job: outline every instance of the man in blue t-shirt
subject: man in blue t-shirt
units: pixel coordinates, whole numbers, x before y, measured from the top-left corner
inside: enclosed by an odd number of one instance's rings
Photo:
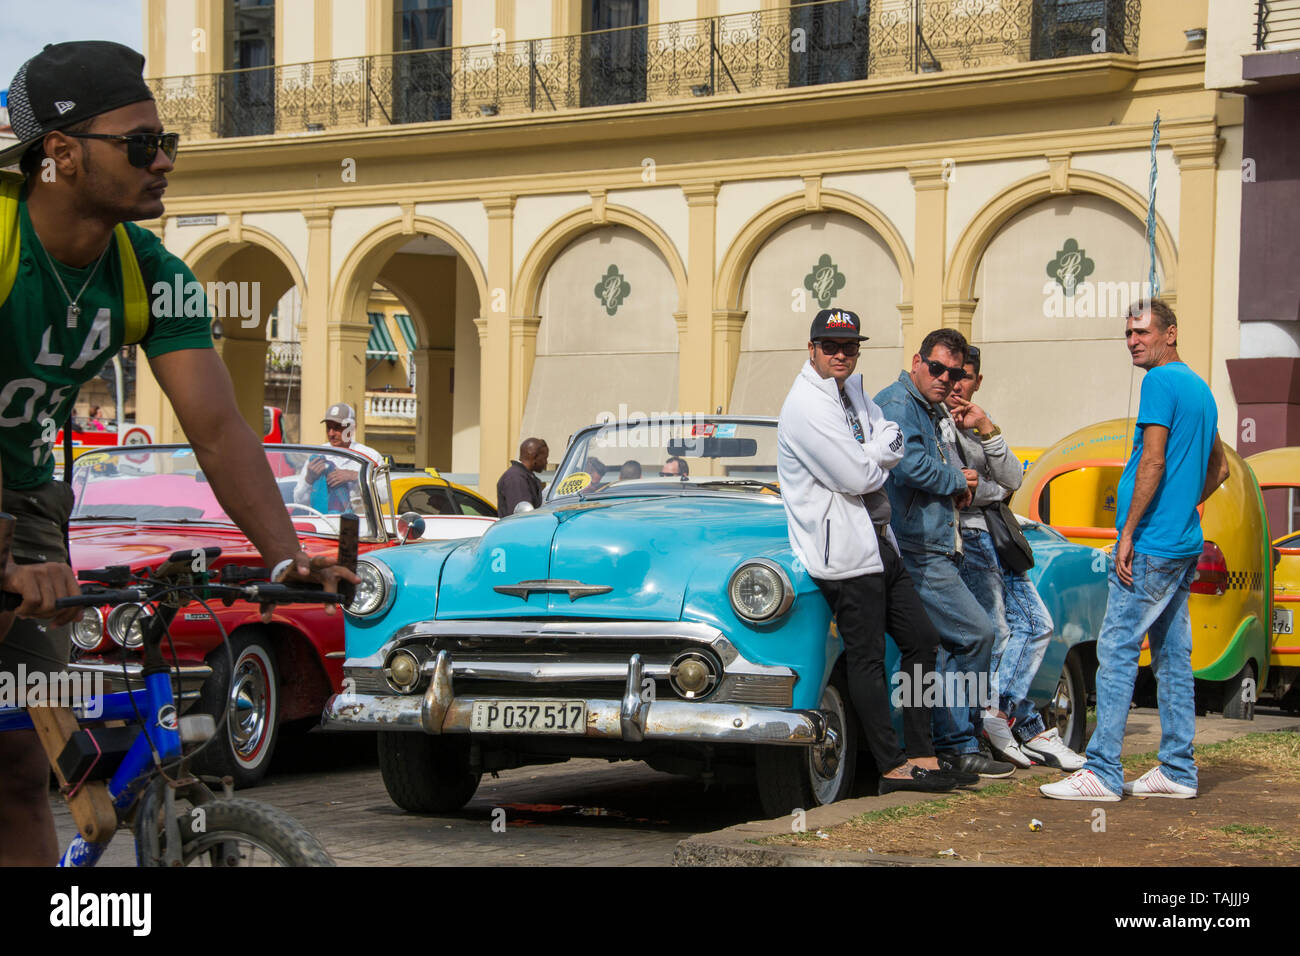
[[[1217,434],[1217,409],[1208,385],[1178,358],[1176,316],[1164,301],[1153,299],[1136,303],[1127,318],[1126,341],[1134,365],[1145,370],[1132,452],[1118,487],[1116,563],[1110,573],[1107,612],[1098,641],[1096,728],[1089,744],[1084,768],[1065,780],[1039,788],[1049,798],[1095,802],[1120,800],[1123,794],[1191,799],[1197,795],[1197,770],[1193,755],[1195,716],[1193,672],[1190,661],[1192,638],[1187,602],[1203,543],[1197,506],[1228,478],[1227,460]],[[1157,679],[1162,734],[1158,765],[1131,783],[1125,783],[1120,762],[1121,748],[1144,634],[1149,637],[1152,670]]]

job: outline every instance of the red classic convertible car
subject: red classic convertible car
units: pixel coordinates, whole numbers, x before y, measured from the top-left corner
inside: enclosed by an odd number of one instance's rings
[[[264,776],[282,724],[301,718],[319,719],[324,701],[341,686],[344,642],[343,614],[327,615],[322,606],[300,605],[279,607],[271,624],[262,623],[257,607],[240,601],[229,607],[194,602],[179,610],[171,629],[172,644],[165,646],[181,679],[180,697],[192,709],[218,716],[229,700],[228,726],[196,760],[197,772],[233,777],[237,786],[249,786]],[[260,567],[262,559],[218,503],[191,447],[184,445],[126,447],[89,451],[75,461],[73,483],[77,501],[72,517],[70,539],[73,564],[78,570],[118,565],[140,566],[184,548],[219,547],[222,555],[213,568],[232,563]],[[305,550],[312,554],[336,552],[340,515],[350,512],[360,517],[360,553],[400,544],[405,526],[391,511],[388,471],[351,452],[331,447],[266,446],[267,458]],[[106,614],[90,607],[73,628],[74,669],[101,671],[114,685],[139,675],[140,626],[135,605],[124,605]],[[424,539],[476,537],[493,521],[490,517],[424,517]],[[351,475],[331,488],[328,475],[337,470]],[[222,628],[230,637],[229,657],[220,638]]]

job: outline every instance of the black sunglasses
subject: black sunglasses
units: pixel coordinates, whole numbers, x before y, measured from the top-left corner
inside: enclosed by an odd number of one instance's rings
[[[157,152],[161,149],[169,161],[174,161],[178,149],[179,133],[166,133],[99,134],[77,133],[66,134],[78,138],[107,140],[127,143],[127,161],[134,167],[147,168],[154,162]]]
[[[954,383],[964,380],[967,376],[965,369],[961,367],[949,367],[936,360],[923,360],[933,378],[941,378],[946,372],[950,381]]]
[[[858,355],[860,351],[860,343],[856,342],[839,343],[823,339],[818,341],[822,354],[828,357],[832,357],[841,351],[847,357],[854,357]]]

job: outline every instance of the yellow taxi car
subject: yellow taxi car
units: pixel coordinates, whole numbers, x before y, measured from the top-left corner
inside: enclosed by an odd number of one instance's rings
[[[1272,593],[1272,565],[1266,514],[1259,484],[1243,459],[1225,443],[1230,476],[1201,506],[1201,523],[1205,540],[1189,602],[1193,631],[1192,666],[1197,679],[1198,705],[1238,718],[1253,719],[1255,696],[1269,684]],[[1119,480],[1132,449],[1133,419],[1115,419],[1079,429],[1043,452],[1027,470],[1023,484],[1010,501],[1014,512],[1050,525],[1072,541],[1110,550],[1117,537],[1115,522]],[[1140,663],[1145,668],[1151,660],[1145,643]],[[1096,567],[1104,573],[1110,559]]]
[[[390,474],[391,492],[396,506],[395,513],[401,514],[410,510],[423,515],[472,515],[498,517],[496,506],[474,491],[462,485],[451,482],[441,476],[437,469],[432,467],[421,471],[395,471]]]
[[[1272,632],[1268,694],[1280,698],[1283,706],[1290,710],[1300,710],[1300,640],[1297,636],[1295,618],[1300,606],[1300,446],[1274,449],[1251,456],[1245,460],[1251,466],[1262,490],[1269,513],[1274,552]]]

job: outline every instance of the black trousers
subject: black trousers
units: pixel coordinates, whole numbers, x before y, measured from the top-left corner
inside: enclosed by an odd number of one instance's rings
[[[843,580],[816,580],[834,612],[838,630],[844,643],[850,696],[878,770],[882,775],[904,763],[906,758],[932,757],[931,708],[923,704],[922,687],[910,685],[914,676],[933,673],[940,636],[928,617],[900,556],[884,541],[880,550],[885,572]],[[902,711],[906,754],[901,750],[891,722],[890,705],[891,688],[884,669],[886,631],[901,651],[901,673],[905,675]]]

